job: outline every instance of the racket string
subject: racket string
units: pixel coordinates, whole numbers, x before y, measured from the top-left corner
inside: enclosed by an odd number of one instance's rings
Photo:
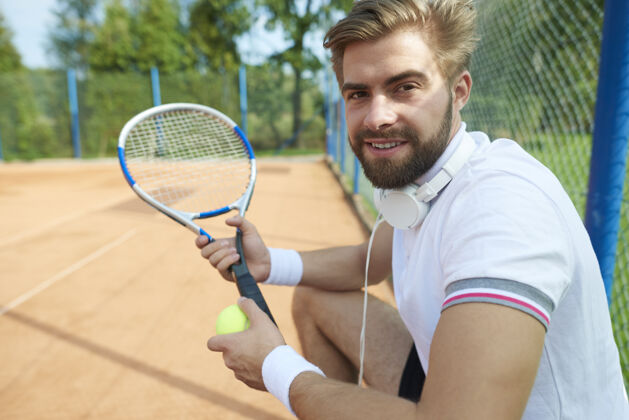
[[[247,151],[241,140],[231,127],[219,119],[197,111],[173,111],[154,116],[138,124],[128,136],[125,152],[128,168],[136,182],[156,200],[183,211],[192,211],[215,208],[217,203],[231,203],[243,194],[248,186],[252,169]]]

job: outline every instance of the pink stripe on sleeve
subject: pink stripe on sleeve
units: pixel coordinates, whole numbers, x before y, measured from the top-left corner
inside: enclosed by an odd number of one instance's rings
[[[490,293],[470,292],[471,293],[466,293],[455,296],[448,299],[444,302],[443,307],[453,302],[461,299],[472,298],[487,298],[508,301],[515,304],[528,308],[536,313],[545,320],[548,325],[550,319],[541,311],[536,307],[525,302],[514,298],[502,295]]]

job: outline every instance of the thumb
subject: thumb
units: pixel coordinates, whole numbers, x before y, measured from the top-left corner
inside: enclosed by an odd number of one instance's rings
[[[256,233],[256,229],[254,224],[250,222],[246,219],[239,215],[236,215],[232,217],[225,220],[225,223],[230,226],[239,228],[242,232],[244,236],[249,234]]]
[[[263,320],[268,317],[259,307],[254,300],[244,297],[240,297],[237,302],[238,305],[248,318],[249,318],[251,326]]]

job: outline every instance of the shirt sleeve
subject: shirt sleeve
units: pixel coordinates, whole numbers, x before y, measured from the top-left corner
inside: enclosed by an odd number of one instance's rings
[[[564,294],[571,281],[572,253],[570,237],[563,218],[551,198],[546,195],[541,188],[520,177],[498,171],[493,171],[461,191],[448,210],[440,250],[441,265],[444,270],[444,286],[445,295],[442,311],[456,304],[471,302],[485,302],[505,305],[523,311],[539,320],[547,330],[554,309]]]

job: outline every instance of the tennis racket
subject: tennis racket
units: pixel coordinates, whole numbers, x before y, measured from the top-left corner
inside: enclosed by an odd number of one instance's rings
[[[249,205],[256,180],[256,164],[252,147],[241,129],[229,117],[214,109],[196,104],[174,103],[154,107],[140,113],[127,122],[121,132],[118,145],[119,162],[125,178],[135,193],[149,205],[197,234],[207,236],[212,243],[215,239],[194,222],[195,220],[214,217],[236,209],[243,218]],[[242,232],[238,229],[236,233],[236,247],[241,260],[230,268],[241,295],[253,299],[264,312],[275,322],[259,288],[247,267],[242,246]]]

